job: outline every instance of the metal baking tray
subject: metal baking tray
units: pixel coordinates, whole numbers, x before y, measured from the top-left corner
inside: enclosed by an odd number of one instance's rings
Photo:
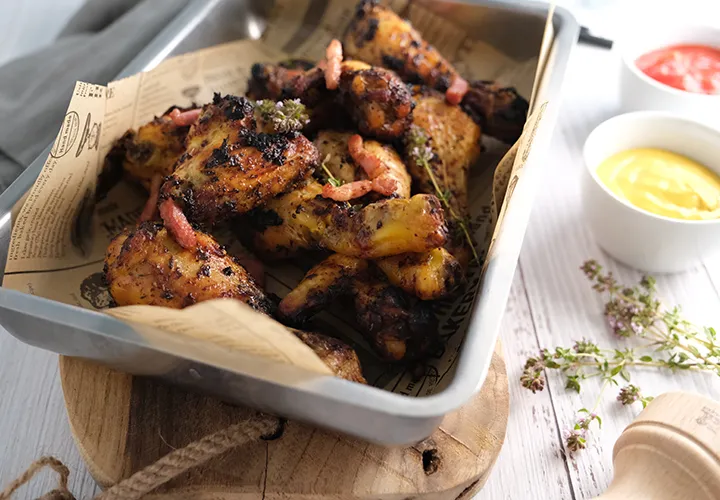
[[[62,354],[90,359],[137,374],[154,373],[140,368],[169,367],[158,371],[167,381],[219,396],[225,400],[311,423],[383,444],[407,444],[421,440],[433,432],[445,415],[468,401],[486,378],[516,266],[531,208],[534,188],[543,169],[543,158],[548,148],[560,101],[562,83],[571,50],[577,39],[579,27],[567,10],[556,8],[554,15],[553,56],[549,59],[536,102],[549,101],[519,182],[516,186],[478,293],[454,377],[446,389],[432,396],[413,398],[327,376],[314,378],[311,383],[291,386],[282,367],[276,368],[277,376],[272,380],[263,380],[232,372],[232,358],[210,364],[189,345],[180,345],[167,336],[168,341],[149,344],[128,325],[106,315],[0,287],[0,323],[14,336],[26,343]],[[232,40],[257,36],[264,28],[263,16],[270,2],[234,0],[194,0],[120,73],[119,78],[150,69],[169,56]],[[478,0],[455,3],[458,19],[486,41],[498,47],[510,45],[524,53],[511,55],[527,57],[537,55],[545,26],[547,5],[519,0]],[[0,197],[0,273],[4,273],[11,232],[11,210],[34,183],[49,152],[49,146]],[[442,9],[442,1],[422,1],[431,10]]]

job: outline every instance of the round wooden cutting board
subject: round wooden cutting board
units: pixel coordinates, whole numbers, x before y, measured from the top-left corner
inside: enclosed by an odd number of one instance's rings
[[[211,499],[215,500],[266,499],[302,500],[339,499],[468,499],[483,486],[498,455],[505,436],[509,407],[508,380],[499,345],[494,354],[488,376],[480,392],[465,407],[447,416],[438,430],[427,440],[407,448],[387,448],[297,422],[288,422],[281,438],[271,441],[257,441],[236,449],[174,479],[148,497],[156,499]],[[230,405],[168,385],[156,380],[128,375],[86,361],[60,356],[60,374],[72,433],[91,474],[101,486],[109,486],[154,462],[169,452],[226,427],[249,415],[251,410]]]

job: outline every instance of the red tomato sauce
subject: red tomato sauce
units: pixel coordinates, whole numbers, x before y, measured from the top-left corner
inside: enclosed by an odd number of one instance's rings
[[[636,64],[640,70],[650,77],[659,82],[674,88],[694,93],[711,94],[720,94],[720,49],[708,46],[698,45],[676,45],[652,51],[643,55],[636,60]]]

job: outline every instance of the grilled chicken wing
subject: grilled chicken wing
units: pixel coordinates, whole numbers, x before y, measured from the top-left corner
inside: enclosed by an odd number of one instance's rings
[[[438,192],[433,183],[433,178],[446,197],[449,205],[448,224],[452,237],[448,239],[448,249],[465,267],[470,255],[466,239],[457,226],[459,219],[467,219],[468,214],[467,199],[469,167],[479,158],[481,133],[480,127],[465,113],[459,107],[448,105],[439,92],[424,88],[416,87],[414,94],[416,105],[413,117],[413,123],[406,136],[405,145],[405,156],[409,170],[415,182],[415,186],[418,191],[428,193]]]
[[[248,82],[247,96],[252,100],[268,99],[277,101],[281,100],[298,98],[307,106],[311,108],[317,106],[320,102],[325,100],[331,95],[326,86],[323,70],[309,61],[296,61],[291,64],[283,63],[276,64],[264,63],[257,63],[253,64]]]
[[[285,320],[293,324],[298,324],[304,322],[341,296],[348,294],[352,289],[354,281],[360,276],[366,274],[368,267],[368,262],[362,259],[334,253],[308,271],[302,281],[284,297],[278,308],[278,315]]]
[[[117,305],[152,305],[180,309],[202,301],[220,298],[233,298],[243,301],[257,311],[268,315],[276,308],[243,267],[232,257],[208,234],[198,233],[198,245],[195,251],[182,249],[159,223],[145,223],[133,229],[127,229],[112,241],[107,251],[105,262],[105,277],[109,285],[110,292]],[[366,384],[356,352],[346,344],[336,339],[319,334],[290,329],[293,333],[312,349],[337,377]]]
[[[172,199],[183,211],[189,219],[211,225],[225,217],[244,213],[262,204],[272,197],[287,191],[309,176],[318,162],[318,154],[311,142],[297,132],[270,134],[256,131],[253,105],[244,97],[226,96],[222,98],[216,93],[213,103],[205,106],[197,122],[190,131],[187,138],[187,151],[180,159],[175,170],[162,186],[161,199]]]
[[[437,320],[427,303],[414,301],[398,288],[393,287],[382,278],[374,274],[368,269],[367,262],[361,259],[334,254],[311,269],[299,284],[281,302],[278,309],[278,317],[294,325],[305,321],[341,296],[353,296],[358,324],[361,330],[378,354],[385,359],[395,361],[410,361],[425,358],[438,346]]]
[[[422,301],[414,301],[405,293],[382,280],[356,280],[353,292],[357,321],[364,333],[367,340],[371,342],[376,352],[385,359],[393,361],[413,361],[425,359],[435,353],[441,344],[438,332],[438,321],[429,304]]]
[[[382,66],[393,70],[406,82],[423,84],[444,93],[447,100],[453,104],[462,102],[462,106],[487,134],[509,143],[515,142],[521,135],[528,110],[528,103],[512,88],[499,86],[490,81],[474,81],[469,84],[463,80],[454,67],[408,23],[387,7],[378,4],[376,0],[362,0],[359,4],[354,17],[343,39],[344,49],[347,56],[359,59],[375,66]]]
[[[346,61],[342,63],[339,87],[340,96],[346,109],[351,115],[361,134],[384,140],[391,140],[401,137],[409,125],[413,104],[410,93],[400,78],[393,72],[380,67],[374,67],[358,61]]]
[[[422,300],[436,300],[444,298],[453,293],[464,281],[464,270],[459,261],[444,248],[439,248],[421,253],[410,253],[377,259],[375,262],[388,279],[391,284]]]
[[[333,372],[337,377],[358,383],[367,384],[366,380],[362,374],[362,369],[357,354],[352,348],[343,342],[335,338],[320,334],[311,332],[307,332],[290,328],[290,330],[302,341],[312,349],[320,358]]]
[[[376,258],[408,252],[421,252],[442,246],[446,240],[444,214],[436,197],[431,195],[417,195],[407,199],[385,199],[356,210],[347,203],[340,203],[321,197],[323,187],[315,181],[310,181],[301,188],[269,201],[265,206],[250,214],[251,222],[258,232],[254,238],[254,244],[259,253],[266,257],[285,257],[303,249],[325,248],[344,255],[366,258]]]
[[[123,177],[141,185],[149,192],[154,177],[164,177],[171,174],[177,161],[185,151],[185,139],[189,130],[189,125],[180,124],[169,115],[174,112],[188,112],[196,108],[180,108],[173,106],[160,117],[156,117],[150,122],[140,127],[137,131],[129,130],[119,139],[115,143],[105,159],[103,169],[98,181],[97,192],[101,197]]]
[[[344,128],[352,126],[352,120],[342,107],[337,105],[332,93],[326,88],[323,69],[314,66],[312,62],[295,60],[288,63],[272,64],[257,63],[252,66],[251,75],[248,81],[248,88],[247,95],[250,99],[259,100],[266,100],[299,99],[308,108],[310,119],[304,129],[304,133],[311,134],[322,128]]]
[[[423,300],[433,300],[443,298],[455,290],[463,281],[462,267],[454,257],[444,249],[434,249],[427,252],[404,254],[379,259],[375,262],[386,275],[392,284]],[[320,154],[321,158],[325,158],[323,164],[334,178],[345,184],[367,179],[367,174],[352,158],[347,152],[347,143],[351,133],[328,131],[320,131],[314,142]],[[407,173],[406,167],[392,147],[371,141],[365,141],[365,148],[378,157],[393,170],[393,176],[403,188],[398,190],[398,197],[406,198],[410,197],[410,177]]]
[[[461,104],[462,109],[472,117],[474,121],[480,125],[483,132],[506,143],[511,144],[518,140],[522,133],[529,109],[529,103],[519,95],[513,87],[503,87],[491,81],[473,81]]]
[[[344,113],[338,113],[337,102],[345,109],[362,134],[384,140],[400,138],[409,124],[413,105],[411,95],[399,77],[391,71],[380,67],[374,67],[359,61],[344,61],[341,65],[341,70],[338,91],[334,92],[327,89],[323,70],[317,66],[305,71],[269,64],[256,64],[252,67],[248,96],[254,99],[270,99],[275,100],[297,98],[312,110],[310,122],[311,126],[340,126],[344,121]]]
[[[429,169],[443,192],[447,195],[450,205],[459,215],[464,216],[467,212],[467,203],[468,177],[470,166],[477,161],[480,154],[481,131],[479,126],[465,113],[459,107],[448,105],[439,92],[417,87],[414,94],[416,108],[413,117],[413,127],[407,134],[405,155],[409,170],[420,192],[431,193],[436,192],[429,173],[420,157],[414,148],[430,147],[432,152]]]
[[[119,306],[144,304],[174,308],[183,308],[202,301],[218,298],[234,298],[244,302],[256,310],[268,314],[273,310],[274,306],[250,275],[208,234],[196,232],[198,242],[196,250],[191,251],[181,248],[160,223],[146,222],[133,229],[127,229],[113,240],[107,250],[105,261],[105,276],[113,299]]]
[[[408,21],[404,20],[389,8],[378,4],[377,0],[360,0],[354,16],[343,39],[343,46],[346,56],[364,61],[374,66],[382,66],[393,70],[404,80],[411,83],[422,83],[445,92],[459,75],[448,61],[442,56],[438,50],[426,42]]]

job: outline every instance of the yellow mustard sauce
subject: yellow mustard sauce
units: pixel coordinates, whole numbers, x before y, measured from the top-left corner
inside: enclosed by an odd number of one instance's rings
[[[597,167],[597,174],[601,181],[614,193],[634,205],[651,213],[677,219],[688,220],[707,220],[720,218],[720,177],[703,165],[678,154],[659,149],[642,148],[623,151],[608,158]]]

